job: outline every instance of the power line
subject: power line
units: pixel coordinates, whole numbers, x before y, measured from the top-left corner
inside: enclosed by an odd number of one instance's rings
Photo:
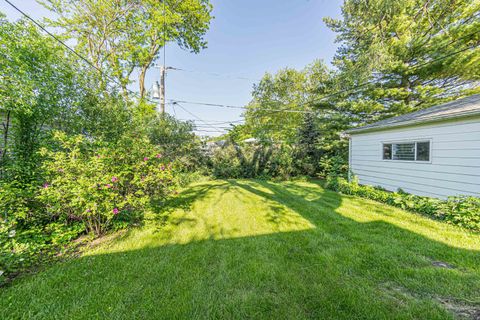
[[[212,127],[206,126],[195,126],[196,129],[208,129]],[[217,129],[224,130],[233,129],[232,127],[214,127]]]
[[[115,79],[105,74],[102,69],[99,68],[93,64],[86,58],[77,52],[49,31],[39,23],[8,0],[3,0],[32,22],[50,36],[75,55],[97,71],[106,78],[122,87],[122,85]],[[179,105],[184,110],[197,118],[203,122],[203,120],[194,115],[177,103],[182,103],[218,107],[241,109],[253,111],[289,112],[292,113],[316,113],[318,112],[304,110],[282,109],[275,109],[253,108],[226,105],[210,103],[193,102],[177,100],[171,100],[175,104]],[[338,91],[310,101],[298,104],[296,106],[301,106],[321,101],[340,94],[353,91],[353,93],[360,91],[359,88],[367,86],[368,84],[372,84],[374,80],[372,80],[358,85],[354,88]],[[413,66],[405,70],[406,71],[410,69],[414,70],[418,68],[447,58],[471,49],[472,47],[468,47],[449,54],[418,65]],[[165,1],[164,4],[164,61],[165,63],[165,25],[166,21],[165,14]],[[140,98],[139,94],[127,88],[124,89],[128,92],[131,93]],[[377,81],[385,79],[387,75],[375,80]],[[156,103],[148,99],[148,97],[144,97],[149,102],[154,104]],[[179,0],[178,4],[182,2]],[[473,47],[473,48],[477,48],[479,46]]]
[[[216,133],[216,131],[202,130],[193,130],[196,132],[212,133]]]
[[[246,121],[244,120],[224,121],[218,120],[219,121],[210,120],[205,120],[203,121],[209,124],[216,125],[234,124],[239,123],[237,124],[242,124],[240,123]],[[195,122],[199,120],[189,119],[185,119],[177,118],[177,120],[184,121],[190,121]]]
[[[225,105],[223,104],[207,103],[190,101],[169,99],[172,103],[182,103],[194,105],[198,105],[214,107],[232,108],[236,109],[266,111],[278,112],[297,113],[315,113],[315,111],[304,110],[284,109],[272,109],[256,108],[252,108],[239,106]]]
[[[255,108],[236,106],[212,103],[207,103],[190,101],[169,99],[174,103],[181,103],[214,107],[231,108],[236,109],[240,109],[252,111],[267,111],[276,112],[299,113],[305,113],[315,114],[319,112],[315,111],[303,110],[285,109],[277,109]],[[347,92],[355,93],[363,90],[359,89],[374,83],[374,81],[379,81],[383,80],[389,76],[386,75],[375,80],[371,80],[360,84],[355,87],[350,89],[340,90],[313,100],[296,104],[296,106],[303,106],[322,101],[328,98],[336,96],[343,93],[349,93]],[[405,71],[411,71],[432,63],[434,63],[469,50],[477,48],[478,46],[473,47],[473,48],[469,46],[465,48],[423,63],[415,65],[411,67],[406,69]]]
[[[350,92],[355,93],[364,90],[358,90],[358,88],[364,87],[370,84],[372,84],[376,81],[380,81],[385,79],[390,76],[386,75],[375,80],[371,80],[358,85],[354,88],[343,90],[338,91],[308,102],[300,104],[299,106],[316,102],[319,102],[331,97],[344,93]],[[478,44],[477,46],[471,47],[470,46],[446,55],[411,67],[406,69],[405,71],[411,71],[417,69],[426,65],[440,61],[455,55],[465,52],[465,51],[478,48]]]
[[[261,81],[261,79],[255,79],[241,76],[237,76],[228,74],[224,74],[215,72],[197,71],[193,70],[189,70],[181,68],[172,67],[171,70],[179,71],[183,72],[194,73],[198,73],[210,75],[218,77],[222,77],[227,78],[242,80],[252,81],[254,82]]]
[[[54,39],[69,51],[93,68],[97,71],[103,76],[121,87],[123,86],[115,79],[104,73],[102,69],[96,66],[87,59],[72,48],[49,31],[43,26],[38,22],[26,13],[13,4],[10,0],[3,0],[8,4],[17,11],[33,23],[47,34]],[[163,4],[164,8],[164,66],[165,64],[165,55],[166,57],[165,48],[165,25],[166,21],[165,14],[165,0]],[[176,104],[182,108],[185,111],[199,120],[203,122],[203,120],[199,118],[195,115],[184,108],[174,100],[174,105]],[[125,88],[127,92],[131,93],[140,98],[139,94],[127,88]],[[144,98],[151,103],[156,103],[145,97]],[[181,4],[180,0],[177,4]],[[223,133],[222,131],[216,130]]]
[[[65,43],[56,36],[49,31],[43,26],[38,22],[26,13],[13,4],[10,0],[3,0],[8,4],[25,17],[33,23],[43,31],[59,43],[69,51],[86,63],[89,66],[93,68],[106,78],[121,87],[122,87],[121,83],[114,78],[104,73],[102,69],[96,66],[87,59]],[[138,93],[131,90],[127,88],[125,88],[126,91],[133,94],[139,98],[141,98]],[[143,98],[152,103],[156,103],[145,97]]]
[[[178,106],[186,112],[195,118],[202,122],[206,123],[205,121],[200,118],[196,115],[189,111],[180,104],[178,103],[173,103]],[[208,126],[218,132],[222,133],[223,134],[224,132],[212,126]]]
[[[225,121],[223,120],[207,120],[203,119],[205,123],[206,122],[212,124],[230,124],[243,122],[246,121],[242,119],[240,120]],[[177,120],[192,121],[197,121],[199,120],[183,119],[179,119]]]

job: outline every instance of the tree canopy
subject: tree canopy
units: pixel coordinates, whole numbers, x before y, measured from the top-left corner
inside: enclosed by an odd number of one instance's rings
[[[305,144],[301,142],[308,136],[304,130],[314,123],[318,134],[314,135],[317,152],[327,158],[342,157],[346,161],[347,149],[343,131],[351,127],[426,108],[435,104],[479,92],[480,68],[480,2],[473,0],[346,0],[342,6],[342,19],[324,18],[325,23],[336,33],[339,46],[331,67],[317,61],[302,70],[287,68],[279,71],[274,75],[266,74],[253,90],[253,97],[245,113],[246,124],[236,128],[230,136],[253,137],[272,143],[288,143],[296,148]],[[322,166],[316,156],[310,157],[320,171]],[[312,150],[304,148],[304,152],[315,154]]]
[[[160,49],[170,42],[175,42],[181,47],[196,53],[207,46],[204,36],[209,28],[212,7],[208,0],[166,0],[162,1],[152,0],[84,0],[80,1],[60,0],[39,0],[37,1],[56,14],[54,19],[46,19],[49,25],[58,28],[62,31],[62,36],[68,39],[74,39],[76,43],[75,49],[83,54],[99,69],[106,71],[120,83],[125,96],[128,84],[134,81],[133,76],[135,70],[139,71],[136,81],[139,87],[140,96],[144,97],[146,91],[145,84],[145,74],[159,56]]]

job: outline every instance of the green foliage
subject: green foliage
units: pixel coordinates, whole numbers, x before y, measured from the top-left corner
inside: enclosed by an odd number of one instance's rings
[[[79,223],[70,224],[66,224],[62,222],[54,222],[44,225],[33,225],[26,229],[19,228],[17,224],[4,221],[0,221],[0,286],[11,277],[19,273],[30,269],[35,266],[49,262],[73,249],[75,245],[70,242],[79,236],[85,229],[84,225]]]
[[[332,173],[345,176],[348,171],[348,152],[346,139],[332,138],[332,134],[322,130],[324,126],[313,114],[304,114],[302,123],[294,136],[290,138],[291,142],[275,143],[269,140],[256,139],[256,143],[237,143],[231,142],[225,147],[215,152],[212,161],[214,175],[218,177],[246,178],[257,177],[263,177],[288,178],[292,176],[327,176]],[[240,141],[245,137],[244,133],[247,127],[233,129],[228,136],[231,141]],[[262,167],[265,163],[268,169]],[[264,157],[268,157],[268,161],[265,161]]]
[[[318,126],[315,122],[315,117],[311,114],[305,114],[303,123],[302,123],[298,130],[296,142],[295,159],[296,167],[304,174],[312,176],[319,172],[320,159],[322,155],[322,151],[319,147],[320,137],[321,134],[319,130]]]
[[[0,77],[0,117],[2,121],[2,141],[0,141],[0,156],[1,174],[3,179],[21,181],[26,183],[37,182],[42,174],[40,171],[42,159],[38,151],[42,146],[52,146],[51,134],[52,130],[61,130],[71,134],[85,134],[93,138],[112,141],[127,131],[131,122],[131,110],[113,90],[102,90],[98,86],[98,74],[93,73],[72,59],[71,55],[51,37],[41,34],[33,25],[22,20],[12,23],[0,17],[0,66],[3,71]]]
[[[256,84],[252,92],[253,98],[248,107],[245,117],[246,122],[242,130],[250,133],[252,137],[258,138],[263,141],[270,141],[276,143],[296,143],[299,129],[305,120],[303,112],[311,112],[314,110],[310,102],[313,99],[328,92],[332,74],[324,63],[320,61],[315,62],[299,71],[287,68],[279,71],[274,75],[266,74],[258,84]],[[294,110],[298,112],[274,112],[282,109]]]
[[[326,18],[325,22],[336,34],[340,46],[334,59],[334,72],[318,61],[302,70],[286,69],[278,71],[275,75],[266,74],[254,88],[252,98],[245,115],[246,123],[235,130],[238,137],[252,137],[272,143],[286,143],[296,148],[296,166],[300,173],[325,175],[332,169],[330,161],[342,162],[338,169],[345,175],[348,151],[348,140],[341,134],[347,129],[382,119],[423,109],[439,103],[474,93],[479,92],[480,68],[479,30],[480,26],[479,1],[438,0],[428,1],[406,0],[380,0],[368,1],[348,0],[343,3],[341,19]],[[310,136],[309,144],[302,143]],[[305,113],[311,117],[314,121],[305,117]]]
[[[23,183],[16,181],[6,182],[8,181],[0,181],[0,208],[1,218],[5,221],[13,221],[26,223],[32,216],[32,211],[35,206],[35,194],[37,187],[36,185]]]
[[[140,94],[143,98],[146,92],[145,85],[145,78],[147,71],[158,57],[160,49],[170,42],[175,42],[182,48],[196,52],[206,47],[204,36],[209,28],[212,7],[208,0],[168,0],[164,1],[152,0],[133,0],[121,1],[85,0],[73,2],[69,0],[37,0],[54,14],[55,19],[46,19],[49,25],[54,27],[61,31],[64,37],[75,40],[76,50],[88,58],[93,65],[100,69],[105,70],[120,83],[125,97],[128,97],[128,85],[132,80],[132,74],[137,68]],[[106,87],[107,79],[103,79],[102,88]]]
[[[437,0],[429,1],[407,0],[380,0],[368,1],[346,0],[342,8],[342,19],[324,19],[328,26],[337,33],[337,41],[341,44],[333,62],[339,70],[336,81],[337,90],[347,90],[329,101],[331,110],[343,115],[349,114],[351,125],[359,125],[381,119],[422,109],[437,103],[477,92],[480,75],[479,63],[480,58],[479,37],[480,19],[478,15],[480,4],[474,0]],[[360,90],[353,90],[360,84]]]
[[[255,143],[248,143],[238,144],[230,140],[226,145],[215,150],[211,159],[213,168],[213,176],[220,178],[264,178],[281,177],[287,179],[294,174],[292,151],[288,146],[276,145],[270,145]]]
[[[473,197],[453,197],[446,201],[441,203],[437,212],[435,212],[435,216],[450,223],[454,224],[470,229],[478,231],[480,230],[480,199]]]
[[[116,219],[125,215],[135,216],[142,215],[144,210],[152,200],[163,199],[173,191],[175,185],[171,165],[164,162],[158,147],[153,146],[145,139],[130,137],[124,137],[116,144],[97,147],[81,136],[69,137],[62,133],[56,133],[55,136],[60,145],[60,149],[55,151],[41,150],[48,159],[44,164],[47,179],[40,193],[39,199],[46,204],[46,209],[49,215],[67,220],[76,220],[84,222],[87,230],[99,235],[108,230]]]
[[[70,107],[79,103],[85,91],[81,74],[81,69],[66,56],[65,50],[52,39],[41,35],[35,27],[23,20],[12,23],[0,16],[0,68],[2,72],[0,79],[0,116],[3,121],[2,140],[0,144],[0,163],[3,175],[18,180],[33,181],[37,175],[35,163],[39,160],[36,152],[48,139],[48,132],[45,127],[63,126],[65,118],[74,113]]]
[[[326,187],[344,194],[359,196],[381,202],[407,210],[427,215],[433,218],[439,219],[451,224],[475,231],[480,233],[480,198],[461,196],[457,197],[450,197],[446,200],[442,200],[414,195],[405,193],[401,189],[397,192],[390,192],[378,187],[360,185],[355,179],[350,183],[346,179],[334,176],[330,176],[327,180]]]
[[[441,222],[375,202],[343,195],[324,189],[314,181],[275,182],[255,180],[218,180],[194,184],[182,191],[162,219],[148,221],[146,227],[94,247],[74,261],[55,265],[38,275],[30,276],[0,290],[0,319],[72,319],[81,320],[100,319],[312,319],[456,319],[452,309],[462,318],[470,309],[473,320],[478,309],[480,279],[479,251],[480,236]]]
[[[173,116],[166,114],[159,114],[155,112],[141,116],[137,120],[138,126],[149,139],[151,143],[157,145],[161,148],[163,156],[169,159],[176,160],[181,170],[191,172],[197,170],[201,170],[206,161],[202,148],[202,143],[198,137],[193,133],[194,127],[193,122],[188,122],[177,120]]]
[[[332,176],[346,177],[348,172],[349,167],[348,162],[344,157],[336,155],[338,156],[323,156],[320,160],[321,175],[325,177]]]

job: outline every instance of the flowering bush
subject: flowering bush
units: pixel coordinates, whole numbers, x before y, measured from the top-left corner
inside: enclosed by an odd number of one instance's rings
[[[446,200],[437,199],[409,194],[401,190],[398,192],[390,192],[378,187],[360,185],[356,179],[350,182],[343,178],[332,176],[327,178],[326,187],[344,194],[353,195],[378,201],[407,210],[424,214],[473,231],[480,231],[480,198],[462,196],[456,197],[450,197]]]
[[[69,220],[76,220],[84,222],[87,230],[98,236],[111,227],[114,221],[125,221],[125,217],[132,219],[138,218],[151,200],[162,199],[174,191],[175,184],[172,172],[172,164],[163,158],[156,146],[150,144],[148,140],[131,136],[124,137],[114,144],[104,145],[98,145],[89,141],[84,136],[68,137],[63,133],[57,132],[54,139],[59,142],[59,149],[55,151],[42,150],[42,155],[48,158],[44,163],[47,178],[40,192],[39,199],[45,203],[48,215],[57,217],[62,216]]]

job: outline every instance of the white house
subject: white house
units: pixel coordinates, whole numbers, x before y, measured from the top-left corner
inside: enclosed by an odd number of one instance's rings
[[[350,136],[349,162],[351,171],[359,179],[359,183],[366,185],[379,186],[391,191],[396,191],[400,188],[409,193],[431,197],[442,198],[453,195],[468,195],[480,197],[480,95],[475,95],[436,106],[423,110],[388,119],[347,131]]]

